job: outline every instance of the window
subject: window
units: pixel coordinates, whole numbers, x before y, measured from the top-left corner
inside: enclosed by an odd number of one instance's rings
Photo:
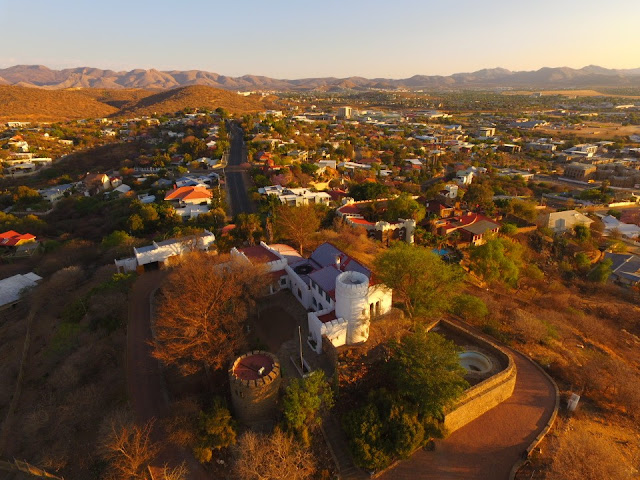
[[[287,281],[287,279],[285,278],[281,278],[280,282],[282,286],[286,285]]]
[[[300,289],[298,287],[298,292],[297,292],[300,299],[302,299],[302,293]]]
[[[327,301],[331,302],[330,301],[330,297],[329,294],[325,292],[325,294]]]

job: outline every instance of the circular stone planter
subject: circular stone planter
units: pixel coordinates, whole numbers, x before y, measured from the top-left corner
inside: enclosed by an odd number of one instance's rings
[[[465,351],[459,354],[459,364],[466,369],[468,373],[481,374],[489,373],[493,367],[492,361],[485,355],[479,352],[473,351]]]

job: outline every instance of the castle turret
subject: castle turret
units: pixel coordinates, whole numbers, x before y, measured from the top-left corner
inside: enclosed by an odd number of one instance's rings
[[[414,244],[414,238],[416,226],[416,221],[413,219],[407,219],[402,223],[404,223],[405,231],[405,241],[410,244]]]
[[[369,309],[368,300],[369,280],[367,276],[362,273],[354,271],[342,272],[336,279],[335,298],[335,309],[336,317],[342,318],[348,322],[347,329],[347,344],[352,344],[367,341],[369,333]]]
[[[280,365],[276,356],[268,352],[256,350],[243,355],[236,359],[229,371],[230,386],[232,403],[234,412],[240,421],[249,425],[274,421],[277,410],[278,393],[281,380]]]

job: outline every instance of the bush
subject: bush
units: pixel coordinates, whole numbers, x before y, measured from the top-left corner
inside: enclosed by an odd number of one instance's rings
[[[236,443],[236,425],[223,399],[216,397],[210,410],[206,412],[200,412],[198,423],[198,436],[197,445],[193,448],[193,452],[197,459],[202,463],[206,463],[212,460],[213,450],[217,450],[229,447]]]
[[[467,294],[462,294],[453,299],[452,312],[466,320],[479,320],[487,316],[489,312],[485,302],[481,299],[475,296]]]

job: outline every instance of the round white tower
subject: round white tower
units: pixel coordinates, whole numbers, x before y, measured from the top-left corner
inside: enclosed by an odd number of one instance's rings
[[[338,318],[342,318],[347,321],[347,344],[352,344],[367,341],[369,333],[369,312],[368,297],[369,279],[365,274],[354,271],[342,272],[336,279],[335,300],[335,313]]]
[[[416,221],[413,219],[406,219],[405,221],[404,219],[405,235],[405,241],[410,244],[414,244],[414,238],[416,226]]]

